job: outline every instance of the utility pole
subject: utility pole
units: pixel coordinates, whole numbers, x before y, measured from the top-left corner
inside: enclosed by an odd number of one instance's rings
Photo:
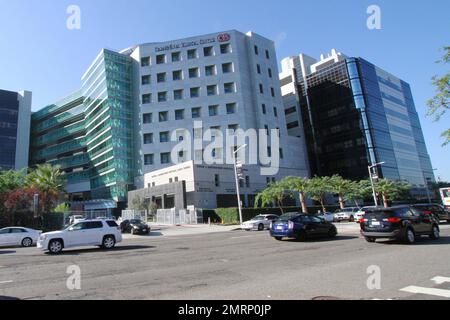
[[[235,175],[236,188],[237,194],[238,206],[240,221],[240,225],[243,225],[242,206],[240,194],[240,190],[239,181],[242,177],[242,168],[243,164],[237,162],[237,153],[238,153],[240,149],[244,148],[248,145],[245,144],[233,151],[233,159]]]
[[[369,175],[373,193],[374,202],[376,207],[378,207],[378,199],[377,194],[375,188],[374,182],[374,178],[378,179],[378,175],[375,177],[373,172],[372,169],[377,167],[378,166],[385,164],[385,162],[380,162],[382,163],[377,163],[368,167]]]

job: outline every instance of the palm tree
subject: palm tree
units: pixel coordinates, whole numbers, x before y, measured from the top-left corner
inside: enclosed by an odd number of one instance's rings
[[[274,183],[257,195],[255,199],[255,208],[257,208],[260,203],[262,207],[273,205],[274,202],[277,203],[283,215],[284,214],[283,205],[283,200],[289,197],[292,197],[292,194],[288,191],[285,188],[281,183]]]
[[[383,179],[375,183],[375,189],[377,193],[382,195],[384,207],[387,208],[389,207],[389,201],[395,200],[405,192],[410,190],[411,186],[409,184],[402,182],[394,181]]]
[[[309,179],[305,178],[298,177],[294,177],[290,176],[292,177],[287,177],[282,180],[280,184],[284,185],[286,190],[291,190],[299,193],[300,202],[302,207],[302,212],[304,213],[308,213],[308,208],[306,204],[306,193],[308,189],[309,181]]]
[[[344,179],[339,175],[333,175],[329,180],[330,183],[329,188],[330,192],[338,195],[339,199],[340,208],[344,210],[346,201],[350,200],[356,196],[355,192],[358,188],[358,184],[356,182]]]
[[[54,166],[47,164],[43,165],[38,165],[36,169],[31,172],[27,177],[28,183],[30,187],[34,187],[40,191],[43,210],[46,212],[51,212],[56,205],[61,196],[64,191],[65,180],[59,166]]]
[[[331,193],[331,190],[330,185],[331,187],[330,177],[317,177],[318,176],[315,177],[309,181],[307,191],[306,193],[308,194],[310,198],[320,203],[320,204],[322,208],[323,212],[326,212],[325,203],[325,199],[327,194]]]

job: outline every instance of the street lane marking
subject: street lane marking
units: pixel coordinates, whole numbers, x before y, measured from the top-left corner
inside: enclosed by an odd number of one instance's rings
[[[433,288],[429,288],[414,286],[410,286],[400,290],[400,291],[417,294],[421,294],[437,296],[441,297],[450,298],[450,290],[439,289]]]
[[[7,281],[0,281],[0,284],[4,284],[13,283],[13,281],[11,280]]]
[[[450,283],[450,277],[444,277],[438,276],[430,280],[432,281],[439,285],[442,284],[446,283]]]

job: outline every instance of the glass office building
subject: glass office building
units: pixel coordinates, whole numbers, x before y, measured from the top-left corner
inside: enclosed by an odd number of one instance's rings
[[[311,170],[313,174],[324,176],[339,174],[347,178],[355,180],[365,179],[369,177],[368,165],[384,162],[378,169],[378,175],[383,178],[408,182],[419,189],[425,187],[427,183],[435,181],[431,163],[424,140],[423,134],[412,96],[410,86],[405,82],[361,58],[349,58],[333,50],[331,55],[318,61],[303,55],[285,59],[283,66],[298,66],[294,76],[282,79],[282,85],[296,84],[298,92],[298,115],[301,120],[309,155]],[[285,104],[285,110],[293,110],[291,104]]]
[[[20,92],[16,92],[0,90],[0,143],[2,150],[0,153],[0,171],[7,170],[14,170],[26,168],[28,164],[29,135],[30,125],[31,103],[31,93],[26,91]]]
[[[67,181],[67,189],[71,201],[81,201],[111,199],[120,204],[125,202],[134,177],[133,154],[133,114],[131,76],[131,58],[108,50],[102,50],[99,55],[83,77],[81,89],[58,102],[42,109],[32,115],[31,153],[30,166],[45,163],[59,165],[65,174]],[[96,209],[108,209],[100,206]]]

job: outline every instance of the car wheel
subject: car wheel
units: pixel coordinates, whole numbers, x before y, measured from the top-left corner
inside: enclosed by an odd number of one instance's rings
[[[414,244],[416,239],[415,240],[415,235],[414,231],[410,228],[409,227],[406,231],[404,239],[405,243],[410,244]]]
[[[351,216],[349,220],[349,222],[355,222],[355,220],[354,216]]]
[[[30,238],[24,238],[21,243],[22,247],[31,247],[33,243],[32,239]]]
[[[301,242],[302,242],[306,241],[307,237],[305,232],[299,232],[296,237],[297,240]]]
[[[365,237],[365,240],[370,243],[375,243],[376,242],[376,238],[369,237]]]
[[[61,240],[51,240],[48,246],[48,249],[51,254],[57,254],[61,252],[63,248],[63,244]]]
[[[337,229],[333,228],[331,228],[328,233],[328,237],[330,238],[334,238],[336,237],[338,232],[337,233]]]
[[[110,249],[114,248],[114,247],[116,243],[115,238],[112,236],[106,236],[103,238],[102,247],[105,249]]]
[[[276,237],[274,238],[278,241],[282,241],[283,238],[281,237]]]
[[[258,227],[258,231],[263,231],[265,229],[264,224],[259,224]]]
[[[434,225],[432,229],[432,231],[430,235],[430,238],[434,240],[438,240],[440,237],[440,231],[438,227],[439,226]]]

